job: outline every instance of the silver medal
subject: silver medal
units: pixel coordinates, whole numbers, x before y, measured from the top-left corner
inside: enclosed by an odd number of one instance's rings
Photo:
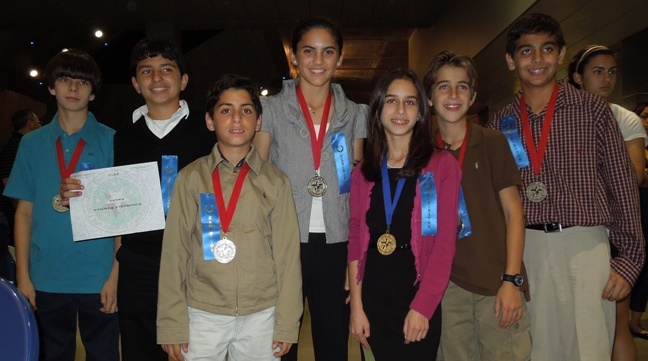
[[[62,201],[62,197],[59,195],[61,194],[57,194],[53,197],[52,204],[53,208],[58,212],[62,212],[61,213],[69,211],[69,207],[65,206],[64,207],[61,203]]]
[[[327,188],[327,184],[324,178],[318,175],[314,175],[308,182],[307,189],[311,196],[316,197],[322,197],[326,192]]]
[[[534,181],[527,186],[526,193],[527,198],[531,201],[536,203],[541,202],[546,198],[548,194],[546,186],[542,182]]]
[[[214,256],[217,261],[221,263],[227,263],[231,262],[234,258],[236,254],[236,247],[234,243],[227,238],[223,238],[216,243],[213,249]]]

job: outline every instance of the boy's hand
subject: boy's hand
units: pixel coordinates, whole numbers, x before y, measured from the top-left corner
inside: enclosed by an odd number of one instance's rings
[[[611,301],[618,301],[623,299],[631,292],[632,286],[615,271],[611,270],[609,279],[603,291],[602,298]]]
[[[117,277],[109,277],[107,281],[105,282],[100,294],[101,298],[101,302],[103,306],[99,311],[109,314],[115,313],[117,310]]]
[[[288,353],[292,345],[291,343],[274,341],[272,344],[272,350],[280,349],[273,353],[274,357],[278,358]]]
[[[499,327],[504,329],[510,327],[520,320],[523,314],[522,302],[519,289],[515,285],[510,282],[502,282],[497,294],[495,304],[495,317],[501,317],[500,320]]]
[[[61,201],[61,205],[68,207],[69,205],[69,198],[76,197],[80,196],[82,194],[81,190],[85,187],[82,185],[80,180],[72,178],[66,178],[61,181],[60,190]]]
[[[34,311],[37,309],[36,304],[36,299],[35,288],[33,284],[30,279],[22,280],[19,278],[17,281],[17,287],[29,302]]]
[[[169,356],[172,360],[177,361],[183,361],[185,360],[183,356],[182,355],[181,351],[187,353],[188,351],[188,343],[183,343],[185,344],[176,344],[170,345],[172,344],[161,345],[163,349]]]

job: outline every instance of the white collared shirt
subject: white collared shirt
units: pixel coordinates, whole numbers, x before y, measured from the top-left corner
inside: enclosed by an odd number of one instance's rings
[[[171,132],[179,122],[189,116],[189,109],[186,101],[180,100],[179,104],[180,106],[178,110],[173,114],[171,118],[163,120],[153,119],[148,116],[149,111],[147,105],[144,105],[136,109],[133,113],[133,123],[134,123],[143,116],[146,122],[147,127],[151,130],[151,132],[161,139]]]

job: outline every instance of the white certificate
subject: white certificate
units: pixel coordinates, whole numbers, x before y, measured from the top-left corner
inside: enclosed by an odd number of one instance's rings
[[[156,161],[130,165],[84,171],[73,174],[72,178],[80,179],[85,188],[82,195],[70,199],[70,214],[74,241],[108,237],[141,232],[163,229],[165,225],[160,179]]]

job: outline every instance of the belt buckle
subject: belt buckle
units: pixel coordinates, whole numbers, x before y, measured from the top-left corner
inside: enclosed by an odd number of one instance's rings
[[[562,227],[561,223],[550,223],[548,224],[544,224],[544,229],[545,233],[562,232]]]

